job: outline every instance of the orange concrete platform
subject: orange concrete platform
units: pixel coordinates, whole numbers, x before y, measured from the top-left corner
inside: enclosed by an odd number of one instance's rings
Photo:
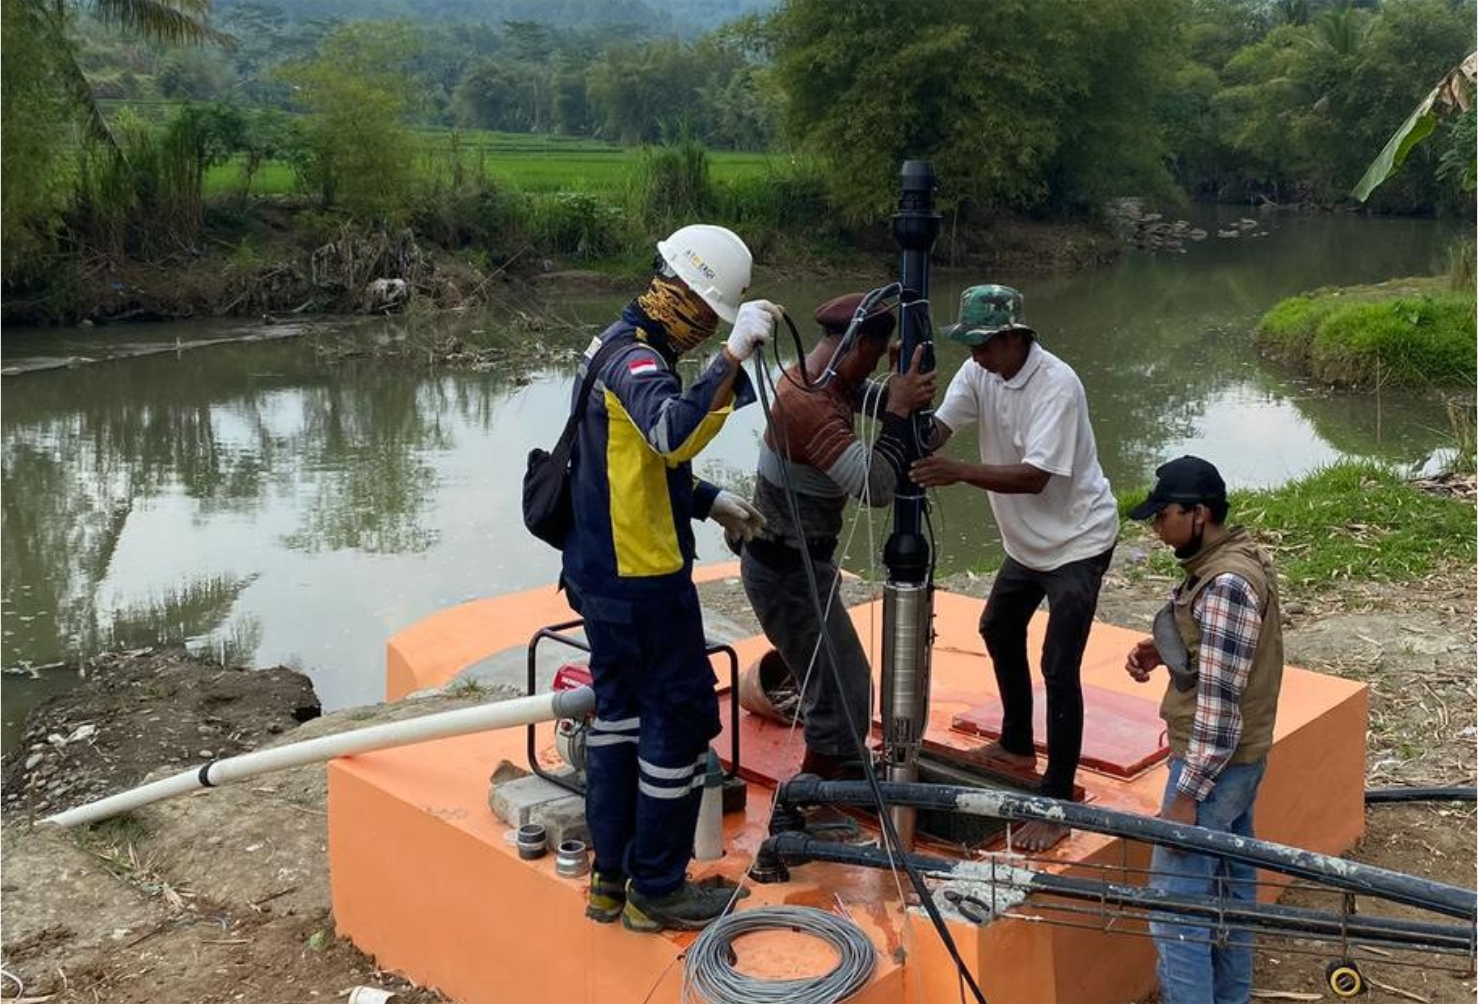
[[[487,808],[488,776],[500,760],[523,760],[523,729],[434,742],[333,761],[329,767],[329,844],[334,911],[339,929],[380,963],[463,1001],[678,1001],[681,994],[681,953],[692,935],[642,936],[583,920],[583,882],[556,877],[551,857],[532,863],[519,860],[503,826]],[[1344,852],[1362,834],[1367,693],[1360,684],[1290,668],[1286,674],[1274,748],[1257,807],[1260,836],[1326,853]],[[1138,997],[1153,986],[1152,947],[1146,939],[1004,918],[983,927],[951,924],[957,944],[990,999],[1016,1001],[1116,1001]],[[900,907],[892,877],[871,871],[813,864],[796,870],[790,884],[757,888],[744,907],[782,902],[845,908],[879,947],[878,974],[859,1001],[934,1001],[959,999],[953,967],[925,917]],[[993,679],[976,628],[980,601],[942,593],[936,595],[936,638],[930,739],[965,750],[981,741],[949,729],[950,720],[993,694]],[[435,638],[424,665],[415,638],[433,638],[423,624],[395,638],[402,670],[426,686],[457,659],[446,652],[486,653],[525,643],[538,627],[568,617],[567,608],[523,594],[474,604],[477,614],[439,613],[441,624],[475,628],[476,639]],[[1084,665],[1084,683],[1129,697],[1154,702],[1164,681],[1138,686],[1123,673],[1123,658],[1140,634],[1095,624]],[[1095,865],[1144,867],[1148,848],[1097,834],[1077,833],[1050,853],[1060,871],[1096,875]],[[726,858],[694,872],[741,876],[765,832],[769,790],[751,784],[748,810],[726,819]],[[1164,765],[1127,780],[1080,770],[1079,779],[1089,798],[1107,807],[1153,813],[1164,785]],[[830,951],[796,934],[768,934],[754,940],[755,970],[777,975],[816,971]],[[875,641],[881,625],[879,603],[852,610],[859,632]],[[762,651],[763,638],[738,645],[743,659]],[[1044,617],[1037,617],[1031,650],[1039,650]],[[721,565],[706,575],[734,574]]]
[[[575,619],[565,593],[551,585],[508,595],[469,602],[441,610],[400,631],[386,643],[386,701],[396,701],[415,691],[444,685],[465,668],[489,656],[515,646],[524,648],[537,628]],[[738,561],[695,567],[693,576],[696,584],[739,576]]]

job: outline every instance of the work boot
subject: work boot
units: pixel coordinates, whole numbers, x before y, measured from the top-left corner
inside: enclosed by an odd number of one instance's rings
[[[613,923],[621,917],[626,901],[626,880],[622,877],[609,877],[592,870],[585,915],[590,919],[603,924]]]
[[[694,883],[686,881],[676,890],[664,896],[654,897],[644,896],[628,883],[624,910],[621,914],[622,925],[629,930],[642,933],[656,933],[665,929],[682,930],[699,930],[723,914],[735,895],[736,885],[729,880],[715,876]],[[748,896],[748,889],[740,889],[737,898]]]

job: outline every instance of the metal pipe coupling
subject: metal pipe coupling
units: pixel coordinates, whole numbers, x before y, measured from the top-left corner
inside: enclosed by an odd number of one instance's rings
[[[558,875],[569,878],[577,878],[585,875],[590,871],[589,854],[585,842],[576,839],[562,841],[557,847],[555,869]]]

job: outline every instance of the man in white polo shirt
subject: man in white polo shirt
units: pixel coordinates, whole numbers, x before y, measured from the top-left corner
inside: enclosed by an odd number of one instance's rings
[[[981,617],[980,629],[991,658],[1004,711],[1000,738],[982,751],[986,756],[1020,767],[1035,768],[1032,687],[1026,652],[1027,626],[1044,597],[1050,606],[1041,662],[1047,701],[1047,766],[1040,785],[1043,795],[1071,799],[1084,726],[1080,667],[1104,576],[1120,529],[1116,504],[1099,463],[1083,385],[1070,367],[1037,343],[1035,331],[1023,322],[1022,295],[1009,287],[983,284],[963,292],[959,322],[945,331],[949,337],[970,347],[972,358],[956,374],[936,415],[935,450],[966,425],[979,424],[979,464],[934,455],[915,462],[911,475],[921,487],[940,487],[960,482],[987,491],[1006,554]],[[1028,851],[1044,850],[1068,834],[1066,826],[1033,821],[1016,832],[1014,844]]]

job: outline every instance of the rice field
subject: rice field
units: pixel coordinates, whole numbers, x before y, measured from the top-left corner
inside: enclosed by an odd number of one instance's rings
[[[464,164],[475,165],[480,158],[490,176],[525,193],[567,190],[618,191],[623,188],[637,162],[640,150],[586,138],[502,133],[483,130],[452,131],[441,127],[416,130],[422,142],[422,169],[429,172],[445,160],[454,147],[460,151]],[[718,183],[759,176],[790,166],[787,155],[750,152],[709,151],[710,177]],[[287,162],[273,161],[263,165],[252,180],[252,195],[284,194],[293,191],[296,180]],[[239,158],[210,170],[205,179],[205,194],[224,194],[241,189],[243,160]]]

